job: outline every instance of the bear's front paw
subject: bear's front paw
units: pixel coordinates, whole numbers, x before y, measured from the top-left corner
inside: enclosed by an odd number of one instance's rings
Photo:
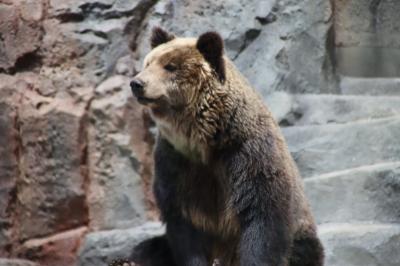
[[[118,259],[113,261],[108,265],[111,266],[141,266],[133,262],[130,262],[127,260]]]

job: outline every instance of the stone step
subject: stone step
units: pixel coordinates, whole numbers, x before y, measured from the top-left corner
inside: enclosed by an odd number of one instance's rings
[[[357,224],[343,223],[341,224],[326,224],[319,226],[318,230],[325,249],[325,266],[396,266],[400,265],[400,224],[369,224],[365,223]]]
[[[390,223],[391,222],[400,222],[400,161],[393,163],[384,163],[335,172],[311,178],[305,179],[305,190],[315,216],[317,223],[342,222],[373,221]]]
[[[359,95],[359,94],[364,95],[400,95],[400,78],[370,78],[348,77],[341,77],[339,86],[342,94]]]
[[[311,177],[325,173],[378,163],[400,161],[400,116],[396,116],[388,118],[369,121],[362,121],[344,124],[334,124],[319,126],[298,126],[283,128],[282,130],[287,141],[290,150],[299,167],[301,173],[303,177]]]
[[[345,123],[369,119],[378,119],[396,115],[400,115],[400,97],[396,96],[374,96],[352,95],[332,95],[302,94],[292,95],[290,107],[283,110],[287,113],[279,118],[281,126],[300,125],[319,125],[333,123]],[[283,106],[287,105],[285,100]]]
[[[126,259],[130,254],[134,246],[136,245],[145,239],[160,235],[164,233],[164,228],[160,222],[148,222],[140,226],[128,229],[117,229],[106,231],[99,231],[87,234],[79,252],[78,266],[107,266],[112,261],[118,259]]]

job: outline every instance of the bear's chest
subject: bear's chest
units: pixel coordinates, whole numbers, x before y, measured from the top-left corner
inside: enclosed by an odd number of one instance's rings
[[[217,163],[206,165],[190,165],[187,172],[183,175],[178,187],[178,192],[181,209],[183,216],[193,224],[197,228],[201,230],[218,236],[222,238],[227,238],[237,234],[239,228],[236,213],[230,205],[229,196],[229,186],[225,181],[224,174]]]
[[[206,157],[207,150],[205,146],[199,142],[195,135],[191,136],[184,134],[179,130],[175,128],[171,128],[171,125],[158,123],[158,127],[162,136],[167,139],[170,144],[174,147],[174,149],[190,160],[197,162],[205,161]]]

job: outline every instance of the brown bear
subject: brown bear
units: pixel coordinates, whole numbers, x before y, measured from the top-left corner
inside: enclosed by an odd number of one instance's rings
[[[131,83],[133,93],[139,102],[149,108],[158,128],[158,138],[155,150],[155,170],[154,191],[163,221],[166,225],[166,234],[143,242],[134,249],[131,259],[141,265],[214,265],[243,266],[263,265],[274,266],[318,266],[323,265],[323,248],[316,232],[316,226],[304,193],[301,177],[291,156],[278,125],[258,94],[224,54],[223,42],[219,34],[214,32],[203,33],[199,38],[179,38],[159,28],[154,28],[151,40],[152,51],[145,57],[142,71],[136,75]]]

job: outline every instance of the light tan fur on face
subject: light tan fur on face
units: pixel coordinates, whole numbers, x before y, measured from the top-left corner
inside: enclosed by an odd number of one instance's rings
[[[145,97],[153,99],[157,99],[161,97],[165,97],[171,105],[177,102],[186,110],[178,111],[181,113],[193,112],[198,106],[198,98],[202,88],[203,83],[209,80],[212,75],[212,71],[209,65],[202,57],[195,47],[197,38],[176,38],[171,41],[160,45],[153,49],[144,59],[143,69],[136,77],[145,83]],[[173,121],[181,115],[174,111],[171,116],[166,116],[165,111],[161,115],[153,111],[153,117],[157,124],[160,131],[175,147],[175,148],[194,160],[201,158],[205,158],[205,151],[201,144],[194,138],[195,130],[189,129],[181,130],[181,121]],[[173,61],[174,57],[183,57],[179,52],[184,50],[184,57],[188,59],[184,62],[185,68],[180,70],[179,77],[172,80],[170,75],[174,75],[165,70],[164,66],[169,60]],[[159,106],[149,106],[154,110]],[[204,105],[209,104],[203,99]],[[171,108],[175,106],[169,106]]]
[[[196,40],[195,38],[176,38],[171,41],[160,45],[155,48],[145,57],[143,65],[143,70],[135,77],[145,83],[145,92],[144,97],[152,99],[157,99],[161,97],[169,97],[172,102],[175,99],[170,97],[171,91],[176,90],[181,90],[181,96],[186,93],[187,102],[193,100],[196,89],[196,84],[190,84],[190,88],[181,88],[184,87],[188,87],[184,84],[179,84],[179,78],[174,78],[176,73],[170,73],[163,67],[172,61],[176,66],[176,61],[184,61],[180,64],[186,65],[184,69],[178,71],[181,73],[185,73],[189,69],[188,65],[197,66],[198,73],[211,72],[209,65],[205,62],[199,63],[201,56],[195,48]],[[191,58],[190,53],[196,56]],[[185,75],[188,76],[187,72]]]
[[[148,54],[147,54],[145,58],[144,57],[143,68],[144,68],[152,62],[158,58],[162,57],[163,54],[185,47],[194,47],[196,43],[197,38],[176,38],[166,43],[160,45],[155,48]]]
[[[260,113],[269,115],[269,111],[259,112],[266,109],[256,93],[237,70],[228,58],[224,57],[227,78],[223,84],[215,75],[209,64],[195,47],[197,39],[193,38],[176,38],[171,41],[160,45],[153,49],[145,58],[143,71],[135,77],[145,81],[145,96],[151,98],[166,97],[171,105],[178,103],[179,108],[168,107],[159,112],[156,106],[151,106],[153,117],[157,124],[160,132],[175,148],[188,157],[194,160],[207,161],[212,148],[216,145],[222,145],[239,137],[244,137],[248,134],[255,134],[254,129],[247,132],[247,129],[263,128],[256,124],[261,120],[257,117],[246,117],[250,114],[256,114]],[[170,74],[162,67],[168,60],[172,60],[176,57],[184,61],[184,68],[179,70],[177,75],[172,80]],[[232,132],[221,139],[215,140],[228,128]],[[268,116],[262,123],[267,124]],[[229,128],[229,124],[233,124],[235,128]]]

